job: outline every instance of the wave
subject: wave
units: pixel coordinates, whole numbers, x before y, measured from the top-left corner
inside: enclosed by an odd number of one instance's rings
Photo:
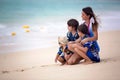
[[[6,28],[6,25],[0,24],[0,29]]]

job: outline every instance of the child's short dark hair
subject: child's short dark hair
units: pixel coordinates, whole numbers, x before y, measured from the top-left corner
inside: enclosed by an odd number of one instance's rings
[[[79,22],[75,19],[71,19],[67,22],[68,26],[71,26],[75,28],[76,31],[79,25]]]
[[[78,26],[78,31],[83,33],[84,34],[88,34],[88,27],[84,24],[82,24]]]

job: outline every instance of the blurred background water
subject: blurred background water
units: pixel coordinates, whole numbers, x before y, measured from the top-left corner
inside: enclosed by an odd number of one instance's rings
[[[57,45],[57,37],[60,35],[66,35],[67,31],[67,24],[66,24],[69,19],[74,18],[78,20],[81,24],[83,22],[81,18],[81,11],[83,7],[90,6],[92,7],[95,13],[98,17],[100,20],[100,26],[99,31],[103,31],[120,30],[120,5],[120,0],[59,0],[61,1],[55,0],[0,0],[0,53],[5,53],[17,51],[34,49],[39,48],[43,48],[50,47],[56,45]],[[21,28],[25,25],[27,25],[31,28],[27,29],[25,29]],[[14,36],[12,36],[11,33],[14,32],[17,34]],[[25,30],[29,30],[28,32]]]

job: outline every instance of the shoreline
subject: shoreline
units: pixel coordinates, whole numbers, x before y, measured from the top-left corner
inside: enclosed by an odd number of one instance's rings
[[[8,45],[2,46],[0,46],[1,50],[0,54],[8,54],[15,53],[23,51],[37,50],[42,49],[47,49],[53,47],[58,47],[57,41],[56,37],[52,37],[56,39],[56,42],[55,40],[50,42],[49,41],[50,45],[45,45],[43,48],[42,46],[40,47],[41,46],[34,48],[36,47],[31,48],[33,47],[24,48],[24,45],[26,44],[22,45],[10,45],[6,46]],[[115,32],[113,33],[118,32],[120,31],[120,30],[112,30],[104,31],[106,30],[102,31],[97,32],[102,35],[102,33],[107,33],[108,34],[110,32]],[[102,37],[100,36],[99,36],[99,39]],[[100,40],[98,40],[99,43]],[[100,28],[101,28],[101,27],[100,26]],[[26,47],[27,47],[27,46],[26,45]],[[15,50],[15,48],[16,48],[16,49]],[[20,49],[19,50],[19,48],[20,48]],[[10,49],[11,49],[11,50],[10,51]]]

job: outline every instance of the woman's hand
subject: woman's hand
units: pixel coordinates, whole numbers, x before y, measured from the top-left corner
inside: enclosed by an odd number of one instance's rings
[[[85,45],[84,44],[89,41],[89,38],[86,38],[82,40],[81,43],[81,44]]]
[[[76,42],[74,41],[69,41],[68,44],[72,44]]]

